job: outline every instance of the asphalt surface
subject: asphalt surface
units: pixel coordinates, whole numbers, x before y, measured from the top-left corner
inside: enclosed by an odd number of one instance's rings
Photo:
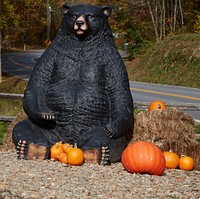
[[[157,100],[161,100],[167,104],[169,106],[176,107],[180,109],[182,111],[189,114],[190,115],[194,118],[196,122],[200,123],[200,89],[184,87],[167,85],[143,83],[141,82],[130,82],[130,85],[134,102],[137,103],[147,105],[151,103],[152,101]],[[143,107],[146,108],[146,106]]]
[[[179,106],[182,110],[182,111],[186,112],[192,116],[200,124],[200,89],[191,88],[185,87],[173,86],[169,85],[153,84],[137,82],[130,81],[130,88],[132,93],[133,99],[136,104],[140,104],[147,105],[143,107],[146,108],[148,104],[154,100],[160,99],[170,106]],[[31,74],[33,68],[36,62],[34,61],[39,57],[40,57],[44,50],[37,50],[33,51],[29,51],[14,53],[2,54],[2,70],[8,73],[22,78],[28,81]]]
[[[28,80],[32,72],[32,68],[33,69],[36,62],[35,59],[36,59],[41,56],[41,54],[45,51],[43,50],[37,50],[35,51],[29,51],[13,53],[7,53],[2,55],[2,70],[7,73],[17,76],[24,79],[24,80]]]

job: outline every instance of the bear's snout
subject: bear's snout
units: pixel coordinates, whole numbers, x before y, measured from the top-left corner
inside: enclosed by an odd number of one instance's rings
[[[76,21],[76,26],[77,24],[78,28],[82,28],[80,27],[85,23],[83,21],[79,20],[80,21]]]
[[[77,18],[74,24],[74,30],[75,30],[77,34],[84,34],[84,30],[85,32],[88,28],[88,26],[86,20],[84,16],[81,16]]]

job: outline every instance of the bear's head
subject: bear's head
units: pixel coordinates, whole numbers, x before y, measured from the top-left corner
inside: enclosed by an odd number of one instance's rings
[[[101,35],[104,31],[110,30],[108,23],[108,19],[111,13],[111,8],[108,6],[102,6],[102,7],[91,5],[83,4],[70,7],[69,5],[65,4],[64,4],[62,9],[64,16],[62,25],[67,32],[67,33],[72,35],[76,37],[77,39],[81,41],[88,40],[93,37],[97,35]]]

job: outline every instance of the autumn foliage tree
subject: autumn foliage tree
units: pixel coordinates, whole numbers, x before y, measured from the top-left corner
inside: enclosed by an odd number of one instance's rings
[[[5,39],[9,41],[11,46],[20,47],[25,43],[29,45],[39,45],[43,43],[46,37],[46,28],[47,24],[46,15],[46,5],[43,0],[19,0],[21,1],[15,0],[5,0],[2,2],[1,19],[1,25],[2,35],[3,39]],[[52,25],[53,25],[52,29],[56,27],[57,24],[53,23]],[[56,12],[56,17],[54,21],[56,22],[58,17]]]
[[[200,0],[134,0],[81,0],[48,0],[49,4],[51,7],[51,16],[50,39],[53,40],[61,20],[61,14],[60,9],[64,2],[73,5],[81,3],[85,3],[101,5],[108,4],[112,7],[112,15],[110,19],[111,28],[112,28],[117,46],[129,52],[131,56],[137,56],[138,52],[140,54],[151,45],[155,42],[163,39],[172,34],[192,32],[199,32],[199,14]],[[0,18],[1,22],[0,27],[3,41],[8,41],[11,46],[21,47],[25,44],[32,46],[39,45],[43,45],[43,44],[47,37],[47,1],[39,0],[4,0],[2,3],[1,14]]]

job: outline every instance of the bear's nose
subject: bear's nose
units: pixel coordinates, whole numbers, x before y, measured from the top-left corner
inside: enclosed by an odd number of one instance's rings
[[[79,28],[85,23],[81,20],[77,20],[76,23],[76,24],[78,27]]]

